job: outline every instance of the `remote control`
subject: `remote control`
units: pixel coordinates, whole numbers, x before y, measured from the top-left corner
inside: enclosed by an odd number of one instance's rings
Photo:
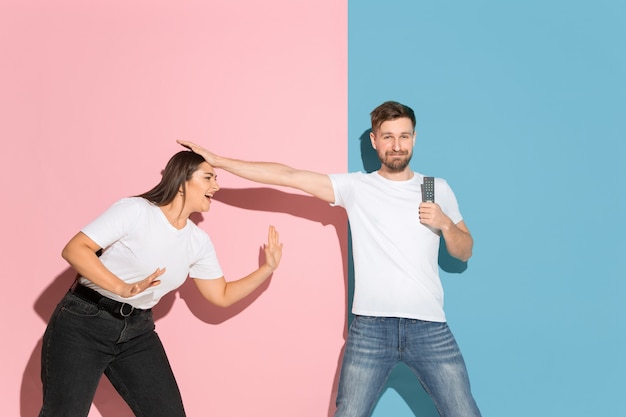
[[[424,177],[423,183],[422,186],[422,201],[425,202],[434,202],[435,198],[434,181],[434,177]]]

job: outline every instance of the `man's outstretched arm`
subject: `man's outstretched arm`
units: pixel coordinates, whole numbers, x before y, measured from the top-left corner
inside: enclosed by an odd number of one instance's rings
[[[222,169],[237,176],[259,183],[289,187],[298,189],[330,203],[335,201],[332,184],[328,175],[310,171],[296,169],[284,164],[272,162],[260,162],[246,161],[219,156],[190,141],[176,140],[179,144],[202,156],[212,167]]]

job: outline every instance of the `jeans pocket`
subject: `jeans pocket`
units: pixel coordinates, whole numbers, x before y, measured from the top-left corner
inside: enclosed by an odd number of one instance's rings
[[[72,293],[68,293],[62,301],[61,311],[68,313],[75,316],[86,317],[94,317],[99,315],[100,313],[98,306],[88,301],[84,300]]]

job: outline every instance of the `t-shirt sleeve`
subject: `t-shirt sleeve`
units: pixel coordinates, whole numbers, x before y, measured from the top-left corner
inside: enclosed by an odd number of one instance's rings
[[[106,248],[116,241],[127,235],[138,222],[140,214],[140,208],[137,200],[132,198],[125,198],[118,201],[91,222],[80,230],[85,234],[102,248]]]
[[[197,234],[197,238],[200,242],[196,256],[189,269],[189,277],[199,279],[217,279],[223,277],[224,275],[218,260],[215,248],[207,233],[201,232]]]
[[[352,178],[350,174],[330,174],[329,176],[333,189],[335,200],[330,206],[334,206],[345,207],[346,201],[346,193],[353,189],[349,185]]]
[[[451,219],[454,224],[456,224],[463,220],[463,218],[460,212],[457,200],[454,193],[446,180],[440,178],[436,178],[435,193],[437,202],[440,203],[443,212]]]

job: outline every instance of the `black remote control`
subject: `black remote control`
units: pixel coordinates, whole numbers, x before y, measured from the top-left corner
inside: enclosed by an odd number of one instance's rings
[[[424,177],[423,183],[422,186],[422,201],[425,202],[434,202],[435,198],[434,181],[434,177]]]

